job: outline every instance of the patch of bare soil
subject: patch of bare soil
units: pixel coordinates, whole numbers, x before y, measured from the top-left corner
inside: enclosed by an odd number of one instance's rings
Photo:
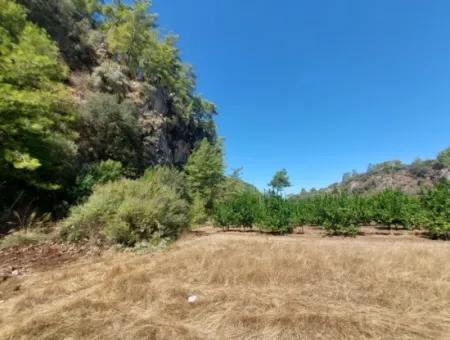
[[[21,278],[35,272],[50,270],[57,270],[58,267],[68,264],[77,260],[81,257],[87,255],[94,254],[99,251],[85,245],[73,245],[54,242],[47,242],[42,244],[19,247],[18,246],[0,250],[0,302],[9,296],[18,294],[21,288],[20,284]]]

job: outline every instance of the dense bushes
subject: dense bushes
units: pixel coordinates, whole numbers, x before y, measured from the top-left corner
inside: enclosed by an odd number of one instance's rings
[[[234,226],[248,228],[252,228],[257,223],[260,218],[261,212],[261,194],[247,190],[244,191],[235,193],[218,204],[216,206],[214,210],[214,220],[219,226],[226,227]]]
[[[246,190],[238,192],[216,204],[214,211],[213,217],[216,224],[223,227],[242,227],[251,229],[255,226],[264,231],[276,233],[286,233],[291,231],[290,218],[291,214],[291,210],[285,199],[273,192],[262,195],[260,193],[250,190]]]
[[[424,208],[421,216],[423,217],[422,224],[428,231],[431,237],[437,238],[450,239],[450,181],[442,181],[434,188],[426,190],[421,194],[420,199],[422,207]]]
[[[125,101],[121,102],[117,96],[106,94],[97,94],[90,97],[86,103],[80,107],[79,118],[77,124],[77,129],[80,136],[78,144],[78,152],[80,161],[85,164],[111,159],[122,163],[129,172],[136,173],[140,165],[140,155],[139,151],[140,147],[140,127],[137,108],[131,101]]]
[[[113,181],[117,180],[124,175],[124,170],[122,164],[119,162],[108,160],[93,164],[89,166],[85,169],[77,176],[75,186],[71,191],[74,202],[79,202],[91,194],[93,189],[95,185],[102,184]]]
[[[95,188],[93,193],[85,203],[72,209],[70,216],[62,224],[61,234],[64,239],[71,241],[80,241],[86,239],[92,239],[105,244],[119,243],[128,246],[132,246],[142,241],[158,242],[164,239],[173,239],[188,225],[189,209],[188,203],[182,196],[184,189],[179,187],[176,181],[169,183],[167,174],[172,173],[172,179],[180,176],[176,170],[164,168],[158,168],[149,173],[144,177],[138,180],[123,179],[115,182],[110,182]]]
[[[272,192],[262,195],[255,195],[248,192],[235,194],[216,205],[214,219],[217,225],[224,227],[250,227],[257,225],[260,230],[284,233],[292,231],[293,226],[314,225],[321,226],[331,234],[355,236],[359,231],[359,226],[374,223],[391,228],[417,228],[426,229],[432,237],[450,238],[450,205],[449,182],[443,182],[434,188],[425,190],[418,196],[409,195],[401,192],[389,189],[374,195],[367,196],[337,192],[333,193],[319,193],[287,200]]]

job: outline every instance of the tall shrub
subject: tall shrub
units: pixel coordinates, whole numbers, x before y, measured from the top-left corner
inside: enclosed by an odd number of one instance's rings
[[[188,225],[189,217],[189,206],[187,201],[181,197],[180,192],[177,188],[164,182],[160,173],[166,171],[160,168],[144,178],[137,180],[124,179],[99,186],[95,188],[93,193],[85,203],[72,209],[70,216],[62,224],[61,233],[64,238],[70,241],[80,241],[88,239],[94,239],[106,244],[112,244],[117,243],[132,246],[141,241],[157,242],[163,239],[174,239]]]

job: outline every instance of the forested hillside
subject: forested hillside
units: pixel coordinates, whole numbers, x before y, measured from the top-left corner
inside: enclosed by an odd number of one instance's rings
[[[121,174],[132,179],[141,176],[146,168],[160,164],[183,167],[194,147],[204,138],[213,144],[216,140],[216,132],[213,117],[216,112],[214,104],[197,95],[193,69],[181,60],[176,45],[177,37],[159,34],[155,15],[149,11],[150,1],[140,0],[129,6],[122,1],[113,1],[106,4],[96,0],[0,0],[0,191],[0,221],[4,223],[15,210],[36,209],[64,215],[67,206],[79,200],[81,176],[103,161],[117,162]]]

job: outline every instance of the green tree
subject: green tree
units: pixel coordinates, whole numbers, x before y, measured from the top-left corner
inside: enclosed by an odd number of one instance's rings
[[[446,167],[450,168],[450,147],[440,152],[437,157],[438,164],[442,167]]]
[[[140,127],[137,108],[131,101],[125,101],[120,103],[118,97],[107,94],[96,94],[89,98],[85,104],[80,107],[79,116],[77,127],[80,137],[78,142],[79,154],[79,158],[82,163],[93,163],[109,159],[121,162],[127,169],[133,173],[137,172],[140,166],[139,161],[140,157]]]
[[[74,201],[80,202],[91,194],[93,189],[96,185],[103,184],[120,179],[124,174],[123,166],[120,162],[109,160],[92,164],[78,174],[76,181],[75,187],[71,191],[72,196]]]
[[[49,40],[45,32],[33,24],[27,21],[24,9],[11,0],[0,0],[0,180],[17,180],[32,186],[47,189],[57,189],[63,184],[75,152],[73,140],[75,136],[69,126],[74,117],[62,82],[67,76],[67,67],[60,62],[56,45]]]
[[[285,188],[290,187],[291,185],[286,169],[282,169],[282,170],[276,172],[269,185],[274,190],[279,193]]]
[[[224,169],[222,145],[221,141],[217,141],[213,144],[211,143],[205,138],[191,154],[185,167],[185,169],[187,176],[187,180],[194,195],[198,193],[204,201],[207,209],[209,210],[213,207],[213,202],[217,195],[220,189],[220,186],[224,179]]]
[[[193,226],[197,226],[201,225],[207,221],[208,217],[208,215],[205,207],[205,203],[200,194],[196,193],[193,197],[192,202],[190,209],[190,220]]]
[[[103,14],[105,18],[103,28],[106,34],[106,41],[108,45],[108,49],[114,54],[116,59],[129,67],[132,75],[136,77],[140,65],[144,49],[150,44],[153,48],[157,43],[156,34],[152,30],[155,26],[155,16],[149,14],[150,0],[136,0],[133,6],[129,6],[120,1],[113,1],[112,5],[103,6]]]
[[[63,57],[69,66],[73,69],[80,69],[96,64],[96,57],[95,52],[101,40],[101,36],[94,29],[96,24],[93,14],[99,13],[101,6],[100,1],[94,0],[16,0],[27,9],[29,20],[47,31],[50,36],[57,44]]]

